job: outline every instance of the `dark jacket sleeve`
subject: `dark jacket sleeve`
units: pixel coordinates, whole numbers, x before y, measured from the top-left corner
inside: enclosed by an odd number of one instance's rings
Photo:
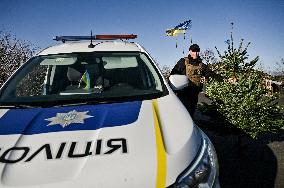
[[[208,78],[214,76],[215,73],[210,69],[208,65],[204,64],[203,65],[203,71],[202,76],[205,76],[203,77]]]
[[[181,58],[174,67],[171,72],[170,75],[172,75],[176,74],[181,75],[185,74],[185,65],[184,60],[185,62],[184,58]]]

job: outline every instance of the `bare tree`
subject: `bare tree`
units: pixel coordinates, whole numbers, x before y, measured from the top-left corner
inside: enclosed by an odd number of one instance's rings
[[[171,68],[166,65],[163,65],[161,68],[161,65],[157,63],[157,64],[163,75],[166,79],[167,81],[169,77],[170,76]]]
[[[274,75],[274,79],[278,81],[282,81],[280,82],[284,83],[284,60],[282,57],[280,61],[281,62],[276,62],[276,70],[278,71],[275,71],[271,74]]]
[[[217,57],[216,59],[214,52],[213,51],[213,50],[208,48],[209,49],[204,50],[206,51],[201,52],[200,57],[203,59],[204,63],[209,64],[214,64],[218,63]]]
[[[164,65],[161,70],[164,77],[168,80],[170,75],[171,70],[170,67],[169,67],[165,65]]]
[[[33,55],[35,51],[35,47],[29,43],[18,39],[13,35],[9,32],[0,31],[0,87],[2,86],[5,81],[9,78],[18,67],[26,61]]]
[[[284,60],[282,57],[279,63],[278,61],[276,64],[277,66],[277,70],[278,70],[280,75],[284,76]]]

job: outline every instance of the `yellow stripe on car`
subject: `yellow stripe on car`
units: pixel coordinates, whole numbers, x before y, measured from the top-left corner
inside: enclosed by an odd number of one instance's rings
[[[166,154],[162,136],[160,128],[159,116],[158,103],[156,99],[152,100],[153,113],[154,117],[154,123],[156,138],[157,156],[157,169],[156,184],[156,188],[164,188],[166,185]]]

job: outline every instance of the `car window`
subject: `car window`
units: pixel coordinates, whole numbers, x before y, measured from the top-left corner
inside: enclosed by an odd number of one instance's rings
[[[77,99],[103,99],[107,100],[112,98],[135,97],[135,96],[152,95],[163,92],[164,85],[161,81],[161,77],[146,54],[137,52],[119,53],[113,53],[109,52],[101,53],[78,53],[42,56],[36,57],[27,62],[14,76],[8,83],[3,90],[0,98],[0,102],[47,102],[52,100]]]

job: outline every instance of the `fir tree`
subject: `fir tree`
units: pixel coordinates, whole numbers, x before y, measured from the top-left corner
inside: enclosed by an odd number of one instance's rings
[[[250,43],[248,43],[244,48],[243,38],[240,43],[238,49],[234,48],[234,43],[232,33],[231,35],[231,39],[228,43],[228,49],[222,55],[216,47],[217,51],[221,60],[215,67],[215,71],[222,76],[221,80],[210,79],[206,86],[206,93],[213,102],[211,108],[214,107],[223,117],[226,122],[229,122],[224,126],[231,126],[235,127],[250,136],[254,138],[260,133],[269,132],[275,132],[284,126],[284,120],[283,116],[279,115],[281,108],[276,101],[279,96],[271,94],[265,86],[264,79],[261,72],[254,69],[259,58],[257,57],[250,61],[248,61],[248,57],[247,50]]]

